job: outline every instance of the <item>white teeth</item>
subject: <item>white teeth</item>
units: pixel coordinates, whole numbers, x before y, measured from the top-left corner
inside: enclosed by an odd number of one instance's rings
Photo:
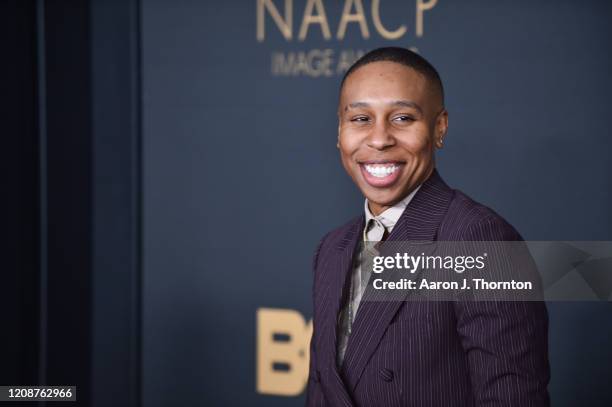
[[[365,165],[365,168],[368,173],[375,177],[382,178],[383,178],[395,172],[399,167],[400,166],[393,165],[389,166],[379,165]]]

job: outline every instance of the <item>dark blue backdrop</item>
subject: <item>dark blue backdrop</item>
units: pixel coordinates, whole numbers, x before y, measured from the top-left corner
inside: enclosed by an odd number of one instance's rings
[[[407,33],[397,40],[384,39],[374,27],[370,0],[362,1],[370,38],[364,38],[357,23],[349,23],[344,39],[336,36],[344,1],[323,1],[332,38],[325,40],[320,25],[312,24],[304,41],[298,38],[306,0],[287,1],[293,6],[292,39],[287,41],[265,8],[265,40],[257,41],[257,1],[141,0],[143,152],[143,404],[149,406],[178,405],[301,405],[304,399],[257,394],[255,382],[256,310],[261,307],[295,309],[310,319],[311,255],[321,235],[361,211],[363,199],[342,170],[335,144],[338,76],[277,75],[272,72],[272,53],[281,53],[286,60],[292,53],[331,49],[335,56],[346,50],[366,50],[385,45],[415,47],[438,68],[446,87],[450,124],[446,146],[438,158],[439,170],[448,183],[500,212],[529,240],[612,240],[612,140],[609,128],[612,58],[610,51],[612,4],[602,1],[441,1],[423,14],[423,36],[417,36],[417,1],[381,1],[380,18],[389,31],[405,24]],[[612,405],[612,346],[612,307],[608,304],[549,304],[552,381],[550,388],[554,405]],[[284,18],[285,1],[273,0],[273,4]]]

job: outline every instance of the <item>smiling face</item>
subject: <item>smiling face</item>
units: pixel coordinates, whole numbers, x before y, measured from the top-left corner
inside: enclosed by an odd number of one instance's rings
[[[338,113],[339,117],[338,146],[344,168],[368,200],[370,209],[374,215],[378,215],[404,198],[431,175],[435,165],[434,156],[435,148],[442,148],[442,140],[446,133],[448,124],[448,115],[443,106],[442,97],[423,75],[411,68],[395,62],[379,61],[362,66],[349,75],[341,90]]]

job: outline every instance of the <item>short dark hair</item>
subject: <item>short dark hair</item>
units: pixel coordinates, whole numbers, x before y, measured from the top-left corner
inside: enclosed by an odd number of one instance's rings
[[[373,50],[367,53],[357,60],[346,72],[343,77],[340,86],[341,90],[347,78],[355,71],[361,67],[374,62],[386,61],[395,62],[411,68],[423,75],[440,93],[442,100],[444,104],[444,91],[441,79],[437,71],[425,58],[414,52],[405,48],[397,47],[381,47]]]

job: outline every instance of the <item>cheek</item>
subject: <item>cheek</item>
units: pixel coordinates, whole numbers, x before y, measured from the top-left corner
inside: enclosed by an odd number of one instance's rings
[[[338,141],[339,147],[342,157],[348,159],[356,152],[359,147],[358,137],[352,136],[346,131],[341,131],[339,135]]]
[[[431,153],[433,144],[431,138],[427,133],[423,132],[414,133],[405,135],[406,136],[401,137],[401,142],[404,149],[410,152],[413,156],[430,155]]]

